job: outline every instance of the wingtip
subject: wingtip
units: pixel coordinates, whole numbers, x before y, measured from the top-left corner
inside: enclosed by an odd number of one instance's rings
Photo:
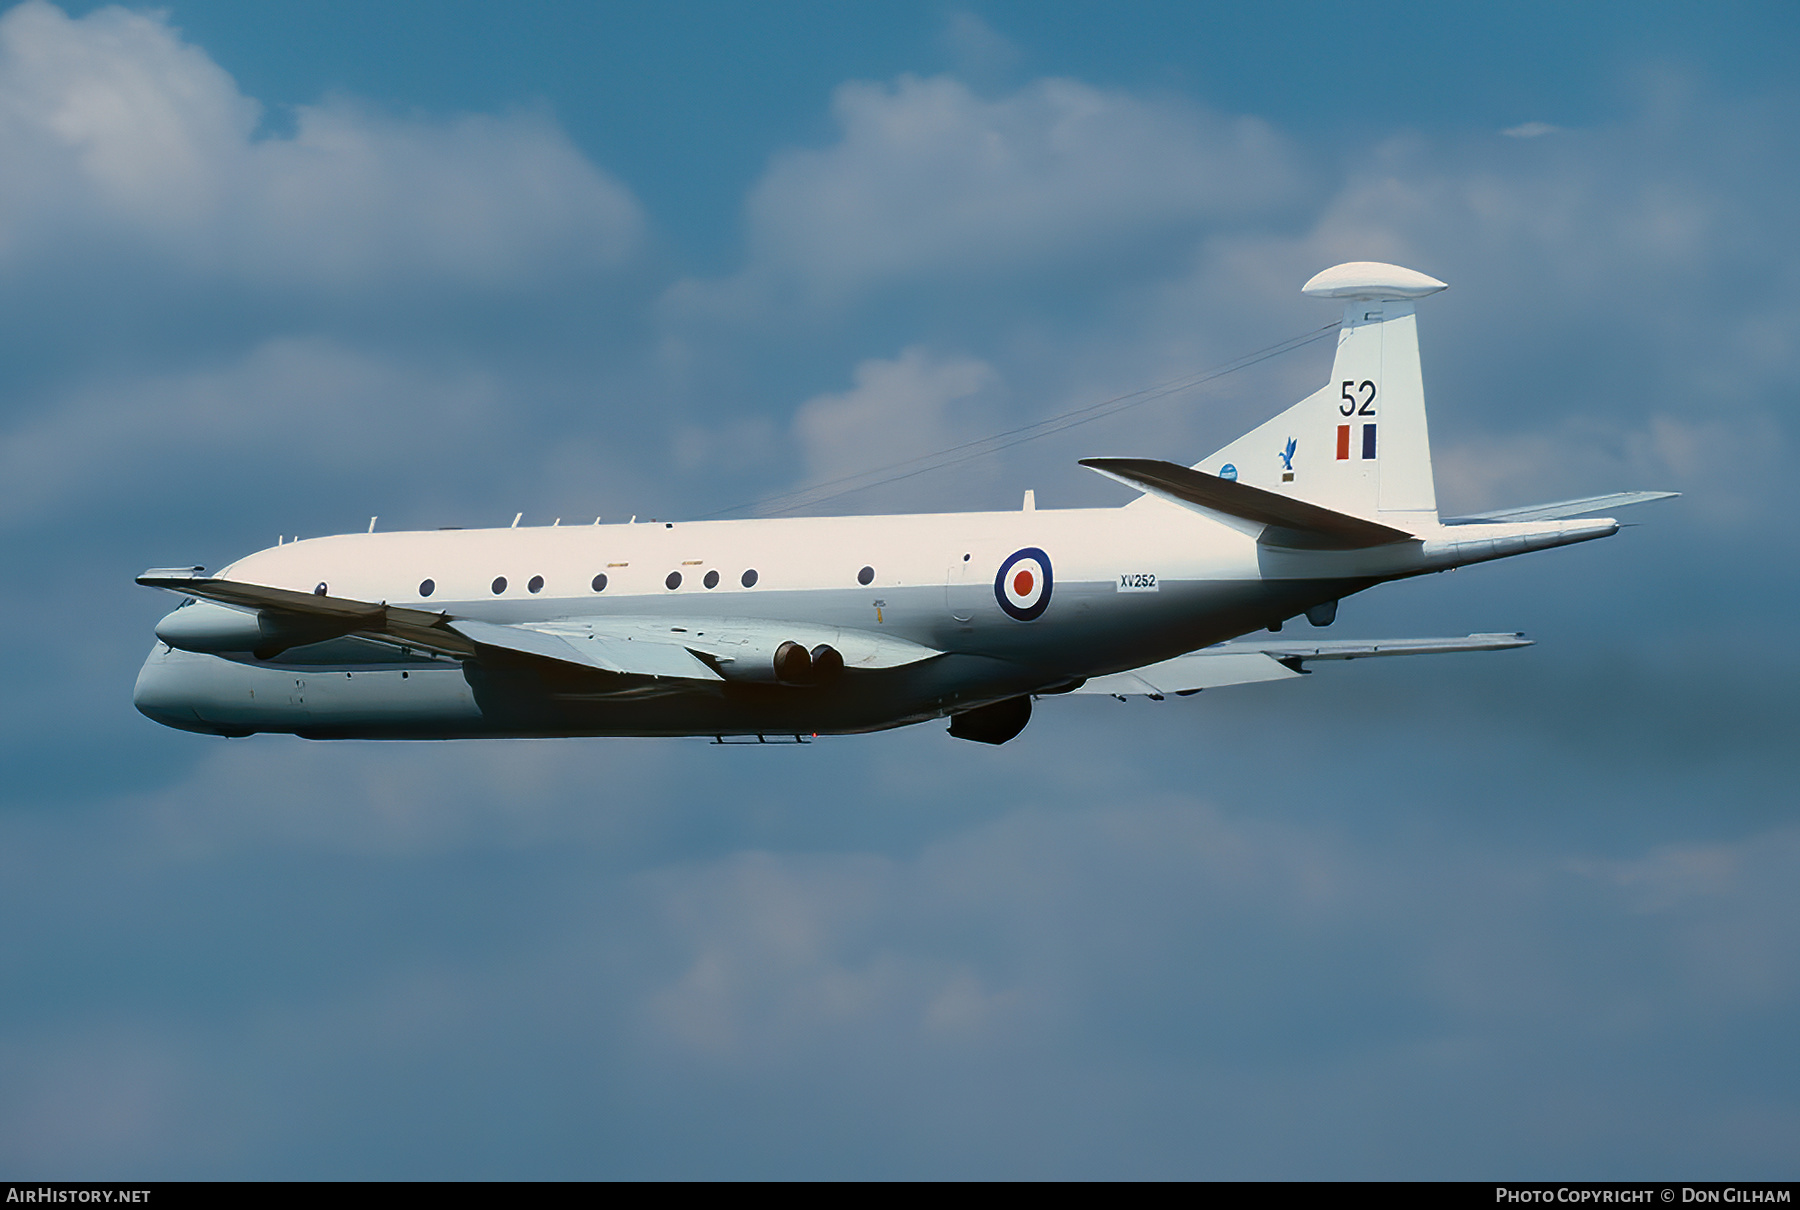
[[[1497,649],[1515,648],[1535,645],[1535,640],[1528,638],[1524,632],[1493,632],[1491,633],[1476,633],[1466,636],[1471,640],[1485,640]]]
[[[206,570],[202,565],[148,569],[135,578],[136,583],[143,586],[164,587],[168,581],[180,581],[197,579],[203,576]]]

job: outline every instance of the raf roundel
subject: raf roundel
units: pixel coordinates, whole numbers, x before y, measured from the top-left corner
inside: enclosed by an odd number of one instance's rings
[[[1000,607],[1008,616],[1020,621],[1031,621],[1041,616],[1048,607],[1053,589],[1053,576],[1050,559],[1042,549],[1024,548],[1010,555],[1001,565],[995,580],[995,596]]]

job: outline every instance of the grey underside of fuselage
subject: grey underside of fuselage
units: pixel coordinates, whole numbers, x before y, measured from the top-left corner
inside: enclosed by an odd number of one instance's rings
[[[511,737],[837,734],[873,731],[924,721],[1018,695],[1066,688],[1083,678],[1136,667],[1256,630],[1320,602],[1362,590],[1373,580],[1164,582],[1157,593],[1119,594],[1113,583],[1056,583],[1050,607],[1034,622],[1017,622],[999,610],[991,584],[937,585],[870,591],[771,592],[733,599],[732,617],[769,621],[806,619],[808,623],[890,633],[945,653],[941,656],[884,670],[849,669],[831,685],[803,687],[628,677],[495,652],[465,663],[351,637],[293,649],[266,663],[248,655],[207,655],[156,647],[140,674],[135,699],[143,713],[170,726],[213,734],[290,733],[317,738],[420,739]],[[700,616],[691,597],[572,601],[565,617],[604,618],[609,613],[692,623]],[[504,623],[557,617],[553,602],[492,602],[446,603],[454,615]]]

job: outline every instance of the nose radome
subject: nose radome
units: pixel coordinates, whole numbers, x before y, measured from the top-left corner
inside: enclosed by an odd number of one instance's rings
[[[202,719],[194,709],[193,674],[187,662],[204,658],[177,651],[159,642],[141,668],[134,687],[133,703],[138,711],[153,721],[171,728],[211,735],[234,734]]]

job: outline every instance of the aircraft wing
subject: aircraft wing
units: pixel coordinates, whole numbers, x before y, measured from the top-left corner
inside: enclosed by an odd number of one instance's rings
[[[352,634],[464,658],[476,654],[473,643],[449,629],[447,614],[204,576],[202,568],[153,569],[137,577],[138,584],[255,611],[270,619],[276,632],[257,653],[268,659],[288,648]]]
[[[858,629],[754,619],[686,619],[662,617],[580,617],[533,623],[503,624],[390,605],[207,577],[198,568],[154,569],[137,578],[138,583],[257,612],[270,625],[254,650],[260,658],[271,659],[287,648],[348,636],[471,660],[499,650],[589,670],[627,676],[700,681],[768,680],[776,652],[789,641],[810,649],[826,644],[839,652],[846,670],[881,670],[936,657],[941,652],[896,637]]]
[[[1636,491],[1616,493],[1516,508],[1490,511],[1482,514],[1446,519],[1443,523],[1448,525],[1499,522],[1527,522],[1570,518],[1660,499],[1677,497],[1682,493],[1662,491]]]
[[[1449,638],[1314,641],[1240,640],[1224,643],[1132,670],[1091,678],[1073,692],[1118,696],[1143,695],[1158,699],[1169,694],[1187,695],[1204,689],[1291,678],[1305,673],[1304,663],[1316,660],[1346,660],[1387,656],[1496,650],[1528,646],[1533,642],[1514,632]]]
[[[870,671],[892,668],[937,657],[942,652],[902,639],[861,629],[755,619],[601,616],[512,625],[453,619],[450,628],[479,643],[623,673],[713,681],[769,681],[777,650],[791,642],[810,650],[829,645],[841,655],[844,669]]]
[[[450,621],[449,628],[480,645],[620,675],[717,682],[725,679],[679,642],[666,637],[613,632],[589,627],[584,632],[571,629],[548,630],[533,626],[499,624],[470,620]]]
[[[138,584],[247,608],[280,610],[320,619],[361,620],[375,617],[389,610],[385,603],[376,603],[209,577],[202,574],[204,569],[196,567],[189,569],[151,569],[136,578]],[[421,611],[394,609],[394,614],[412,614],[427,624],[442,618],[443,614]]]

